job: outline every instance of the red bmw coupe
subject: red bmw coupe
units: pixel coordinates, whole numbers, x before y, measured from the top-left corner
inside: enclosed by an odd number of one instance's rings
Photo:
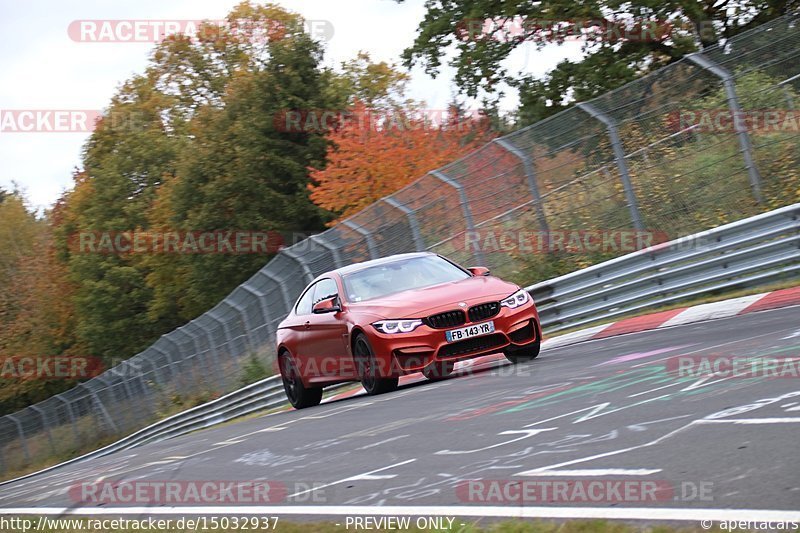
[[[514,363],[534,359],[540,350],[540,330],[538,313],[530,295],[516,285],[491,276],[488,269],[480,267],[466,269],[434,253],[409,253],[355,264],[321,275],[306,288],[287,317],[280,323],[277,332],[278,364],[288,398],[296,409],[320,404],[323,386],[348,381],[360,381],[369,395],[384,393],[396,389],[399,375],[421,371],[429,379],[442,379],[452,372],[455,361],[502,351]]]

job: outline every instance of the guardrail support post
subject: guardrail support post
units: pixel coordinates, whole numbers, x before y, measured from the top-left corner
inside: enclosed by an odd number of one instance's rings
[[[524,171],[528,181],[528,185],[532,195],[540,228],[546,235],[549,231],[549,227],[546,220],[542,198],[539,190],[534,163],[532,158],[509,141],[502,138],[496,138],[494,142],[521,160],[523,164]]]
[[[298,256],[288,248],[281,250],[286,256],[292,259],[300,265],[303,271],[306,278],[306,282],[309,283],[314,280],[314,276],[307,264]]]
[[[608,131],[615,157],[615,161],[617,165],[625,194],[632,222],[636,230],[643,231],[644,227],[639,210],[637,198],[633,189],[625,155],[619,135],[616,123],[613,118],[607,115],[588,103],[578,103],[577,107],[604,124]]]
[[[748,172],[750,183],[754,197],[758,203],[763,203],[763,198],[761,190],[761,177],[754,161],[752,146],[744,121],[740,119],[743,113],[739,103],[735,87],[734,77],[729,71],[709,58],[698,52],[686,56],[687,59],[701,68],[710,72],[722,80],[729,108],[731,112],[741,151]]]
[[[369,253],[370,259],[374,259],[378,258],[378,254],[376,246],[373,238],[370,232],[358,224],[349,220],[344,220],[342,224],[352,229],[360,234],[365,238],[367,245]]]
[[[475,226],[469,205],[468,198],[465,190],[462,184],[448,176],[440,170],[435,170],[430,172],[430,174],[444,183],[456,189],[459,195],[459,199],[466,225],[467,231],[471,234],[475,234]],[[480,247],[475,246],[473,257],[476,265],[485,266],[487,265],[485,258]]]
[[[381,200],[404,213],[408,219],[410,227],[412,232],[412,236],[416,250],[420,252],[426,250],[421,234],[418,222],[414,211],[397,200],[391,197],[383,197]]]

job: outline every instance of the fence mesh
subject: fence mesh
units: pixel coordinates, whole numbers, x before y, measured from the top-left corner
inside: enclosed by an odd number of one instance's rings
[[[311,279],[338,266],[396,253],[431,250],[467,264],[485,264],[499,275],[529,284],[630,251],[609,249],[565,255],[551,246],[567,232],[638,230],[650,235],[644,245],[684,236],[800,200],[800,121],[792,114],[800,101],[800,37],[796,18],[783,17],[675,63],[584,104],[578,105],[488,144],[471,154],[429,174],[323,233],[285,249],[214,308],[127,361],[70,390],[0,419],[0,472],[19,471],[29,464],[67,457],[138,430],[175,409],[175,398],[209,399],[242,387],[250,362],[273,365],[275,329]],[[723,119],[738,111],[762,117],[770,112],[779,117],[774,127],[735,128]]]

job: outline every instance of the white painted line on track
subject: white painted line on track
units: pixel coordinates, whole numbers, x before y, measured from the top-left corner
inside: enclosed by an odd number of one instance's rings
[[[357,448],[355,450],[363,450],[378,446],[383,444],[404,438],[411,436],[409,435],[402,435],[393,437],[374,443]]]
[[[535,477],[582,477],[605,476],[645,476],[663,471],[660,469],[627,469],[611,468],[609,469],[593,469],[571,470],[554,470],[531,472],[525,475]]]
[[[700,521],[792,522],[800,520],[800,510],[681,508],[601,507],[578,507],[474,506],[470,505],[426,506],[343,506],[300,505],[294,506],[273,506],[157,507],[83,508],[27,507],[0,509],[0,515],[73,515],[77,516],[164,515],[260,515],[283,516],[289,515],[342,516],[364,515],[369,516],[445,516],[468,517],[535,518],[645,520],[679,521],[683,522]]]
[[[313,487],[313,488],[291,494],[285,497],[287,499],[339,484],[350,481],[361,479],[375,479],[369,477],[374,475],[375,473],[384,471],[396,467],[411,463],[416,461],[416,459],[410,459],[405,461],[370,471],[352,476],[333,482]],[[390,475],[391,477],[395,477],[395,475]],[[386,475],[381,478],[385,479]]]
[[[769,424],[792,423],[800,423],[800,417],[786,417],[782,418],[767,418],[745,419],[720,419],[698,420],[697,424],[718,424],[722,423],[746,425],[753,424]]]

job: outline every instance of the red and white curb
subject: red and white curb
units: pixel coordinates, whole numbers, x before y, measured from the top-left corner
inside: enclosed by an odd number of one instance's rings
[[[754,312],[800,304],[800,286],[791,288],[681,308],[624,319],[616,322],[596,326],[551,338],[545,338],[542,343],[542,350],[551,349],[587,341],[620,335],[735,316]],[[468,369],[474,371],[494,364],[505,359],[501,353],[458,362],[455,367],[454,373]],[[348,390],[325,399],[325,403],[358,395],[365,392],[363,388],[354,385],[354,389]],[[400,385],[426,380],[419,372],[400,377]]]
[[[674,309],[666,311],[624,319],[616,322],[601,325],[543,340],[542,348],[553,348],[591,340],[644,331],[746,314],[753,312],[800,304],[800,287],[785,289],[688,307]]]

